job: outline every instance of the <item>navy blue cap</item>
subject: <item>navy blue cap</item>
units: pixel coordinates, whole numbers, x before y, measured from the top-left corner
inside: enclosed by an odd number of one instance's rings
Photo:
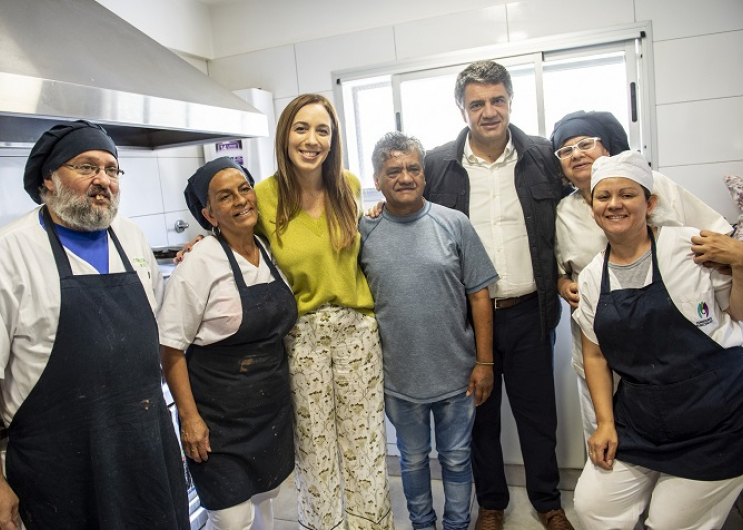
[[[202,209],[206,207],[209,187],[211,180],[219,171],[229,168],[234,168],[240,170],[245,176],[250,185],[254,186],[254,180],[246,168],[242,166],[229,157],[224,156],[213,160],[205,164],[197,170],[195,174],[190,177],[184,192],[185,199],[189,210],[202,227],[208,230],[212,229],[212,224],[203,216]]]
[[[630,149],[625,130],[616,118],[610,112],[596,111],[585,112],[581,110],[566,115],[555,124],[551,139],[554,150],[560,149],[567,139],[580,136],[597,137],[601,138],[602,143],[612,156]]]
[[[44,180],[50,177],[51,173],[57,169],[66,162],[84,152],[92,150],[103,150],[108,152],[118,159],[118,153],[115,144],[102,126],[83,120],[79,120],[66,124],[57,125],[43,133],[32,149],[26,164],[24,175],[24,188],[34,201],[38,204],[42,202],[40,190]]]

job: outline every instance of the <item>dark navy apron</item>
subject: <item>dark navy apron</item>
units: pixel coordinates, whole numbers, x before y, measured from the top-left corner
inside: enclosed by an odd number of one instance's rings
[[[220,234],[218,239],[228,258],[239,292],[242,308],[242,322],[234,335],[208,346],[191,345],[187,352],[188,371],[191,388],[199,413],[209,428],[210,451],[207,462],[197,463],[189,458],[188,463],[201,504],[210,510],[224,509],[246,501],[254,495],[278,487],[294,468],[293,415],[289,383],[288,361],[284,345],[284,337],[294,325],[298,316],[295,298],[260,244],[261,258],[268,266],[274,279],[271,283],[247,286],[231,249]]]
[[[61,302],[58,329],[47,366],[10,424],[6,462],[7,480],[19,498],[22,521],[29,530],[119,530],[140,529],[185,530],[189,528],[188,503],[181,453],[162,391],[159,361],[159,341],[156,322],[142,284],[113,231],[109,229],[108,233],[126,269],[125,273],[74,275],[47,208],[43,208],[43,218],[60,278]]]
[[[617,459],[683,478],[710,481],[728,479],[743,474],[743,347],[724,348],[699,329],[677,309],[665,287],[657,263],[655,239],[650,231],[652,258],[652,283],[642,288],[610,290],[608,263],[611,248],[608,244],[605,254],[600,297],[595,317],[594,328],[601,350],[609,366],[623,378],[614,397],[614,411],[618,440]]]

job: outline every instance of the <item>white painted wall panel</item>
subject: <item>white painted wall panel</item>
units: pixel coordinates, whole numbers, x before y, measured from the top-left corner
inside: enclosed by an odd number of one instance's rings
[[[518,41],[551,35],[589,30],[606,26],[620,25],[634,22],[633,0],[562,0],[558,2],[551,0],[530,0],[510,3],[506,4],[510,41]]]
[[[120,182],[120,214],[130,217],[157,214],[163,212],[163,203],[159,177],[158,162],[156,158],[137,158],[121,157],[120,166],[126,172]]]
[[[292,97],[280,98],[274,98],[274,106],[276,119],[277,123],[283,111],[288,105],[296,96]]]
[[[188,53],[199,57],[213,58],[212,32],[209,8],[196,0],[96,0],[102,5],[143,32],[150,37],[166,47]]]
[[[165,218],[164,214],[152,215],[131,217],[131,219],[144,232],[151,247],[162,247],[168,245],[165,224]]]
[[[224,57],[299,42],[355,32],[431,17],[505,4],[506,0],[377,0],[370,2],[339,0],[327,0],[311,3],[300,0],[283,0],[271,2],[264,0],[242,0],[229,4],[214,6],[211,10],[215,57]]]
[[[743,38],[743,30],[724,33],[658,42],[654,44],[654,53],[656,92],[656,103],[661,104],[717,98],[743,96]]]
[[[28,154],[28,150],[23,151],[13,150],[17,153],[23,156],[1,156],[2,150],[0,150],[0,226],[4,225],[14,220],[27,212],[36,206],[24,189],[23,184],[23,174]]]
[[[737,97],[657,106],[658,128],[659,166],[678,166],[743,160],[743,127],[740,120],[743,115],[743,97]]]
[[[297,67],[294,46],[282,46],[214,60],[209,62],[210,77],[230,90],[236,90],[248,88],[259,88],[272,92],[275,98],[294,96],[298,94]]]
[[[465,48],[472,48],[508,42],[508,29],[505,6],[500,5],[481,9],[455,13],[398,24],[394,25],[394,33],[396,56],[397,60],[425,56]]]
[[[326,91],[332,90],[332,85],[330,73],[335,70],[357,66],[391,61],[395,60],[394,38],[392,26],[380,28],[331,37],[324,39],[302,42],[295,45],[296,52],[299,93]]]
[[[725,175],[737,175],[743,177],[743,160],[739,161],[668,167],[661,167],[660,172],[667,176],[693,193],[707,204],[712,206],[732,224],[737,223],[739,216],[743,213],[733,201],[722,178]]]
[[[743,0],[635,0],[635,17],[637,21],[644,21],[651,20],[653,24],[653,39],[657,41],[743,29]]]
[[[163,202],[163,212],[172,212],[187,209],[187,207],[183,193],[188,180],[203,163],[203,158],[162,158],[158,160],[160,176],[160,184],[162,192]]]

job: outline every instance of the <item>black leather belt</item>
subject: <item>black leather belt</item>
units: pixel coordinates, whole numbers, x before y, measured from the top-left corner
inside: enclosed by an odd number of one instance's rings
[[[508,298],[496,299],[495,302],[495,307],[498,309],[505,309],[513,307],[521,303],[534,298],[538,296],[538,293],[536,291],[522,296]]]

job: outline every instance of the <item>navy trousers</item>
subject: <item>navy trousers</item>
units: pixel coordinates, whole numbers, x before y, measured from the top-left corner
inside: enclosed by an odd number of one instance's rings
[[[553,368],[554,329],[545,336],[541,334],[538,297],[506,309],[496,309],[494,316],[494,366],[495,384],[490,398],[477,408],[473,432],[472,460],[476,494],[481,508],[504,510],[509,502],[500,437],[501,431],[501,409],[503,380],[516,423],[524,462],[528,496],[537,512],[545,512],[562,507],[558,488],[559,474],[555,451],[557,425]]]

